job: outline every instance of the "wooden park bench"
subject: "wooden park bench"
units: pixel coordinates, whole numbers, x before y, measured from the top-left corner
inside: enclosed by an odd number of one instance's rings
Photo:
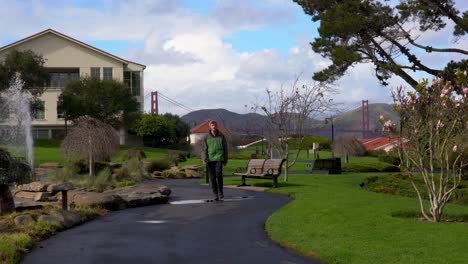
[[[282,159],[250,159],[248,163],[247,168],[237,168],[233,175],[240,176],[242,177],[242,184],[239,186],[248,186],[245,182],[246,177],[247,178],[272,179],[274,183],[273,187],[277,188],[277,179],[281,172],[282,167],[284,160]]]
[[[315,170],[327,170],[329,175],[330,174],[341,174],[342,170],[341,165],[341,159],[339,158],[330,158],[326,159],[316,159],[311,162],[313,163],[308,164],[309,169],[310,167],[311,172]]]

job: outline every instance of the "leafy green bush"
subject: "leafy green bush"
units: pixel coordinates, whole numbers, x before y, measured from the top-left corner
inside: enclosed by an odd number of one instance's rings
[[[79,169],[76,165],[76,164],[68,162],[63,165],[63,168],[58,168],[53,170],[49,170],[48,173],[47,177],[47,181],[51,183],[60,183],[70,181],[73,179],[77,178]]]
[[[417,197],[416,191],[412,185],[409,176],[404,174],[389,174],[391,175],[374,176],[368,177],[364,179],[360,186],[365,189],[369,191],[385,193],[405,196],[410,197]],[[454,203],[468,205],[468,181],[463,181],[461,185],[457,188],[451,197],[449,202]],[[421,178],[416,175],[415,174],[414,181],[418,187],[424,197],[427,196],[427,191]]]
[[[342,171],[347,172],[400,172],[400,168],[396,166],[388,163],[380,162],[375,162],[377,163],[368,164],[350,163],[346,164],[342,164]]]
[[[161,159],[157,160],[152,160],[146,167],[147,171],[150,173],[154,172],[155,171],[163,171],[170,168],[171,166],[171,162],[167,159]]]
[[[166,170],[161,172],[161,176],[165,178],[171,178],[173,175],[170,171]]]
[[[102,192],[106,190],[111,189],[114,187],[114,179],[113,179],[111,171],[109,167],[106,168],[100,171],[94,180],[93,185],[93,189],[98,192]]]
[[[394,154],[385,154],[387,155],[382,155],[378,156],[378,160],[384,162],[397,166],[400,165],[400,159],[398,155]]]
[[[378,157],[382,155],[386,155],[387,153],[382,149],[378,150],[368,150],[366,154],[368,156],[374,157]]]

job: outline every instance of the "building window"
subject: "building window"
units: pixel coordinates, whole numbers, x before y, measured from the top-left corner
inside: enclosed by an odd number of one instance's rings
[[[49,74],[49,78],[48,85],[47,83],[48,88],[56,88],[63,89],[70,81],[74,81],[79,79],[79,72],[50,72]]]
[[[111,80],[112,78],[112,68],[110,67],[104,67],[103,70],[103,79],[106,80]]]
[[[48,139],[49,137],[49,130],[47,129],[33,129],[32,134],[33,138],[36,139]]]
[[[91,79],[92,78],[100,79],[100,68],[98,67],[91,67],[90,72]]]
[[[43,101],[39,101],[36,103],[36,107],[37,107],[34,114],[34,119],[41,120],[45,119],[45,102]]]
[[[63,107],[62,106],[58,100],[57,103],[57,118],[59,119],[63,119],[65,118],[64,111]]]
[[[124,82],[126,83],[130,90],[132,95],[135,96],[140,96],[141,84],[141,77],[140,72],[124,72]]]

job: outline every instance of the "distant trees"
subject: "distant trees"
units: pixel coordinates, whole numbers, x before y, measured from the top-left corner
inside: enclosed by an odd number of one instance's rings
[[[453,47],[434,47],[427,43],[423,43],[418,40],[419,35],[441,30],[446,26],[448,21],[452,22],[455,26],[453,34],[456,38],[465,35],[468,29],[468,12],[461,13],[453,0],[400,0],[398,4],[384,0],[344,0],[340,1],[318,0],[292,0],[303,8],[304,12],[312,17],[312,21],[321,23],[318,29],[319,35],[311,44],[314,51],[331,60],[331,65],[313,75],[314,80],[331,83],[342,77],[350,68],[360,63],[372,63],[375,68],[375,75],[383,85],[388,85],[387,80],[393,75],[399,76],[414,88],[418,87],[417,76],[423,73],[430,76],[436,76],[455,81],[455,71],[458,67],[463,70],[468,68],[467,50]],[[459,60],[450,62],[444,67],[433,67],[424,56],[439,56],[440,53],[450,53],[459,54]],[[419,25],[419,29],[412,28],[407,24],[414,21]]]
[[[86,159],[89,163],[89,175],[94,176],[95,174],[94,165],[96,161],[107,160],[118,151],[120,146],[119,141],[119,136],[113,127],[95,118],[87,116],[83,116],[75,119],[76,125],[67,135],[63,141],[61,147],[63,152],[67,157],[72,158]]]
[[[175,138],[176,132],[176,125],[168,119],[161,115],[149,114],[141,114],[133,123],[130,127],[130,131],[134,133],[139,136],[143,137],[143,141],[151,142],[152,147],[171,144]]]
[[[119,127],[126,124],[130,123],[131,117],[139,111],[139,104],[126,85],[122,82],[115,80],[102,80],[94,78],[82,78],[82,79],[68,83],[64,91],[59,97],[59,104],[63,111],[66,120],[75,120],[82,116],[89,116],[100,120],[115,127]]]
[[[182,143],[187,143],[187,138],[189,137],[190,133],[190,126],[177,115],[167,113],[163,115],[163,116],[170,121],[175,125],[175,132],[171,141],[172,141],[173,144]]]

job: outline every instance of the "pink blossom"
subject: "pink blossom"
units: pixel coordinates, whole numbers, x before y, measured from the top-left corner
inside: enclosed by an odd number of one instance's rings
[[[453,152],[458,152],[458,146],[456,145],[454,145],[452,149]]]
[[[443,127],[445,125],[440,121],[442,120],[438,120],[436,127],[437,130]]]
[[[443,107],[446,107],[446,102],[444,101],[442,101],[441,104]]]
[[[388,131],[392,131],[394,127],[394,123],[390,120],[387,120],[384,124],[384,129]]]
[[[380,114],[378,119],[379,121],[383,121],[384,120],[384,116],[381,114]]]
[[[468,94],[468,87],[465,87],[463,90],[463,91],[465,95]]]

